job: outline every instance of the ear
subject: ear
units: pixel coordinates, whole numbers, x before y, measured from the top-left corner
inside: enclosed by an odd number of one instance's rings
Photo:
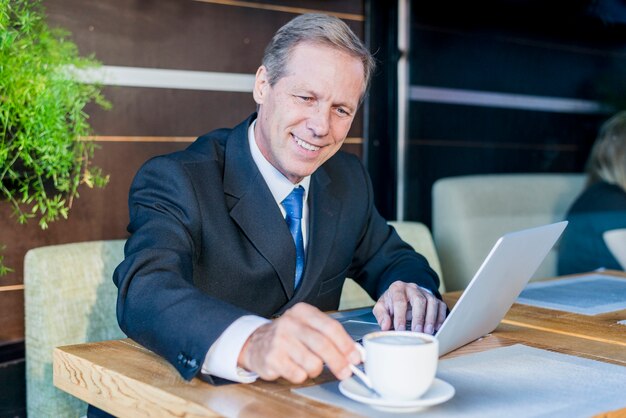
[[[253,95],[255,102],[259,105],[263,103],[267,94],[267,91],[270,87],[267,69],[263,65],[258,68],[256,73],[254,86],[253,91]]]

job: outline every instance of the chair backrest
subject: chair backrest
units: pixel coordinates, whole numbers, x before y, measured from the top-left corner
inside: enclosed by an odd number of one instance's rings
[[[440,277],[440,292],[445,292],[444,280],[442,276],[440,263],[430,231],[426,225],[418,222],[412,222],[404,221],[402,222],[389,222],[396,230],[400,237],[414,248],[414,250],[423,255],[428,261],[430,265]],[[372,306],[375,302],[356,282],[349,278],[345,282],[342,291],[339,308],[340,310],[368,306]]]
[[[433,234],[436,248],[440,258],[447,289],[451,291],[464,289],[498,238],[508,232],[537,226],[563,220],[568,209],[582,190],[585,182],[585,174],[501,174],[475,175],[445,178],[436,181],[433,187]],[[552,277],[556,274],[558,243],[534,275],[532,279]]]
[[[444,294],[446,290],[440,262],[431,232],[425,224],[419,222],[405,221],[392,221],[388,223],[393,226],[401,238],[406,242],[413,247],[414,250],[424,256],[428,261],[432,269],[439,275],[440,281],[439,291]]]
[[[54,387],[52,375],[52,353],[54,346],[121,338],[125,337],[117,323],[115,310],[117,290],[112,280],[113,269],[123,260],[123,240],[76,243],[35,248],[26,253],[24,263],[26,371],[27,397],[27,414],[31,417],[78,417],[86,414],[86,404]]]

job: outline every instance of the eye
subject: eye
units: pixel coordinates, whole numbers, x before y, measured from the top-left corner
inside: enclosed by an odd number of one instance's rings
[[[341,116],[349,116],[352,114],[347,109],[340,107],[338,108],[336,108],[336,112]]]
[[[313,101],[314,100],[313,97],[307,96],[295,96],[298,100],[305,103],[309,103]]]

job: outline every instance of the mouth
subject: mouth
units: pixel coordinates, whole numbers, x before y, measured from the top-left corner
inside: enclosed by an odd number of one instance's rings
[[[321,148],[320,146],[316,146],[305,141],[292,134],[292,136],[297,144],[297,145],[306,150],[311,151],[317,151]]]

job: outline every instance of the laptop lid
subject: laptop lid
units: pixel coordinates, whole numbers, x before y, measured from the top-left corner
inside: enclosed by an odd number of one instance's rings
[[[564,230],[568,222],[564,221],[529,229],[508,233],[499,238],[444,322],[436,335],[439,341],[439,352],[440,356],[477,339],[494,330],[505,315]],[[370,308],[366,308],[344,313],[340,312],[332,315],[341,322],[353,339],[359,340],[368,332],[380,330]]]
[[[477,339],[494,330],[500,322],[563,232],[568,222],[565,221],[505,234],[495,244],[437,333],[440,356]]]

